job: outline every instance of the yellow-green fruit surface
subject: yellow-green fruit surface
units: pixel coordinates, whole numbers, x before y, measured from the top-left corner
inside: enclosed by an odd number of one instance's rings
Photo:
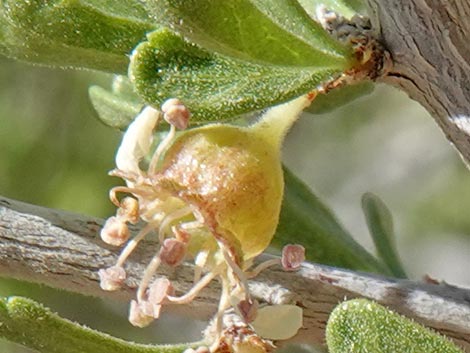
[[[175,141],[167,153],[157,179],[160,186],[195,207],[204,219],[205,224],[216,238],[229,246],[238,255],[239,260],[246,261],[261,253],[269,244],[275,232],[279,217],[283,191],[283,176],[281,166],[279,149],[258,136],[253,129],[217,124],[190,130]]]

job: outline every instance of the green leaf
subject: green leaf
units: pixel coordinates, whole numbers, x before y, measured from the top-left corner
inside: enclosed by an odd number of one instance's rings
[[[356,299],[339,304],[332,312],[328,321],[326,331],[326,340],[330,353],[363,353],[367,352],[380,353],[399,353],[403,352],[418,353],[465,353],[449,340],[435,332],[396,313],[374,302],[363,299]]]
[[[393,275],[400,278],[406,278],[407,276],[401,263],[396,249],[393,225],[393,221],[391,213],[382,200],[377,196],[371,193],[365,193],[362,198],[362,207],[370,233],[372,237],[379,256],[390,270]]]
[[[92,105],[98,114],[99,118],[105,125],[122,130],[125,130],[141,110],[144,104],[138,95],[134,92],[132,84],[127,77],[118,75],[113,78],[111,90],[107,90],[99,86],[91,86],[89,89],[89,94]]]
[[[347,67],[353,59],[352,50],[340,44],[327,35],[321,26],[310,18],[295,0],[278,0],[274,2],[266,0],[236,0],[228,1],[206,0],[148,0],[146,3],[157,22],[163,25],[167,25],[181,34],[190,41],[204,48],[218,53],[247,61],[268,63],[276,65],[297,66],[325,66],[341,68]]]
[[[308,260],[333,266],[385,274],[391,274],[386,268],[353,239],[349,233],[341,226],[336,218],[332,213],[309,188],[287,169],[284,169],[285,186],[284,197],[278,228],[272,244],[278,248],[290,243],[297,243],[303,245],[306,249],[306,256]]]
[[[312,114],[323,114],[332,111],[357,99],[373,92],[376,84],[366,81],[360,83],[348,85],[332,90],[326,94],[321,94],[317,95],[312,103],[305,111]]]
[[[316,18],[316,11],[318,6],[325,6],[329,10],[331,10],[347,18],[350,18],[356,14],[365,14],[365,6],[363,0],[297,0],[306,11],[312,18]]]
[[[192,112],[192,121],[197,122],[218,121],[277,104],[308,92],[324,81],[330,80],[342,71],[333,66],[318,67],[312,66],[306,67],[280,66],[257,64],[209,52],[185,41],[169,30],[163,29],[148,34],[148,42],[141,43],[136,49],[131,59],[130,76],[137,91],[147,103],[158,107],[168,98],[179,97]]]
[[[64,67],[74,67],[95,69],[119,73],[127,73],[128,56],[136,45],[145,38],[145,33],[156,28],[152,20],[148,18],[145,8],[136,0],[125,1],[71,0],[33,0],[27,1],[5,0],[1,3],[0,51],[7,56],[24,61]]]
[[[20,297],[12,297],[0,299],[0,336],[8,340],[36,350],[42,353],[157,353],[181,353],[187,348],[198,344],[170,345],[155,346],[132,343],[84,327],[60,317],[41,305],[29,299]]]
[[[144,103],[139,96],[135,93],[133,83],[125,76],[115,75],[112,81],[111,90],[96,85],[89,88],[89,94],[91,102],[98,115],[99,120],[108,126],[121,130],[125,130],[128,126],[142,110]],[[158,126],[158,130],[163,131],[168,130],[168,124],[163,119]],[[203,124],[209,122],[202,119],[195,121],[192,118],[192,125]],[[237,122],[246,126],[246,121],[242,120]],[[232,124],[237,123],[235,120]]]

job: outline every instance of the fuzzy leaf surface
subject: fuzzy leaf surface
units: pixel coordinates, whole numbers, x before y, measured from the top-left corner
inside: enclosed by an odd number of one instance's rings
[[[330,353],[363,353],[367,352],[384,353],[412,352],[417,353],[464,353],[448,339],[429,329],[374,302],[363,299],[356,299],[339,304],[332,312],[328,321],[326,331],[326,340]]]
[[[278,65],[301,66],[321,66],[325,65],[341,67],[345,67],[352,59],[352,51],[329,37],[320,25],[311,19],[296,0],[279,0],[274,2],[265,0],[238,0],[228,1],[206,0],[149,0],[146,2],[150,13],[158,23],[169,26],[181,34],[190,41],[208,50],[240,59],[255,62],[262,62]]]
[[[130,77],[135,86],[136,90],[146,103],[159,107],[166,99],[177,97],[185,103],[192,113],[192,122],[208,121],[219,121],[257,110],[289,100],[308,92],[323,82],[330,80],[343,72],[337,65],[316,66],[285,66],[251,62],[210,52],[185,40],[166,28],[148,34],[148,41],[140,44],[132,55],[130,69]]]
[[[0,298],[0,337],[35,350],[41,353],[165,353],[181,353],[192,344],[180,345],[167,345],[155,346],[132,343],[87,328],[60,317],[41,305],[29,299],[20,297]]]

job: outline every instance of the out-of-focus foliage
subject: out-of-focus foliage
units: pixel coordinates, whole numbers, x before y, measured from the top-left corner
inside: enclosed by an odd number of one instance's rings
[[[394,216],[398,250],[408,274],[413,278],[418,278],[426,274],[462,285],[470,285],[467,269],[470,265],[470,226],[467,215],[470,204],[470,195],[466,197],[470,188],[470,173],[427,112],[415,102],[396,90],[379,85],[374,93],[328,114],[312,116],[307,114],[294,127],[285,146],[285,162],[292,171],[315,190],[318,195],[332,208],[348,230],[369,249],[374,249],[360,206],[360,199],[365,192],[372,191],[383,199]]]
[[[87,68],[102,70],[115,73],[127,73],[128,55],[135,46],[145,37],[145,33],[155,28],[154,21],[150,20],[142,3],[136,0],[118,1],[85,0],[71,1],[54,0],[50,1],[32,0],[27,1],[5,0],[0,3],[0,53],[9,57],[30,62],[45,64],[51,66]]]
[[[407,276],[397,253],[395,241],[396,236],[394,232],[393,218],[391,212],[379,197],[371,193],[365,193],[362,198],[362,206],[368,228],[375,245],[376,250],[380,257],[391,271],[394,277],[401,278],[406,278]]]
[[[470,248],[470,226],[466,212],[470,207],[470,195],[466,196],[470,187],[470,175],[429,116],[406,97],[389,89],[379,88],[372,96],[364,98],[328,115],[305,116],[292,131],[285,149],[285,162],[324,198],[348,229],[366,245],[369,237],[360,207],[360,196],[367,191],[373,191],[385,200],[396,220],[399,252],[410,275],[415,278],[425,273],[454,283],[469,284],[467,269],[470,265],[468,255]],[[87,95],[87,88],[92,83],[107,85],[107,79],[90,72],[64,72],[27,66],[1,59],[0,80],[0,194],[29,202],[56,208],[61,208],[106,217],[114,211],[107,198],[107,190],[116,182],[106,174],[114,165],[113,158],[120,134],[104,126],[96,120]],[[89,299],[73,295],[73,300],[65,299],[64,294],[33,285],[19,285],[13,281],[1,281],[1,295],[17,294],[32,297],[68,317],[102,330],[139,341],[139,330],[131,331],[124,317],[126,309],[120,308],[121,319],[116,319],[115,312],[99,301],[90,304]],[[169,332],[163,334],[162,340],[171,341],[171,327],[165,322],[157,327],[160,331],[169,328]],[[14,348],[10,345],[4,351],[10,353],[24,352],[23,348]],[[199,327],[193,327],[194,337],[198,336]],[[146,340],[154,333],[154,328],[147,332]]]
[[[134,91],[133,86],[127,76],[119,75],[114,75],[110,89],[104,88],[98,85],[94,85],[89,88],[89,94],[91,102],[98,115],[100,120],[106,125],[115,129],[125,130],[127,127],[137,115],[143,107],[144,103]]]
[[[96,119],[87,94],[87,89],[91,82],[101,82],[104,77],[90,72],[70,72],[27,66],[0,58],[0,138],[0,193],[5,196],[37,204],[103,216],[111,212],[112,208],[106,197],[107,191],[115,181],[105,173],[112,168],[115,147],[119,139],[119,133],[107,128]]]

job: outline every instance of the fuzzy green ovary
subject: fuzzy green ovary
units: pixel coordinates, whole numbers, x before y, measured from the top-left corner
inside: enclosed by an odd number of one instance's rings
[[[278,149],[254,136],[251,129],[222,125],[212,125],[189,131],[174,143],[166,155],[161,172],[162,177],[161,185],[191,204],[195,205],[203,217],[206,225],[216,237],[219,237],[246,261],[264,251],[269,244],[277,226],[283,191],[283,179]]]

